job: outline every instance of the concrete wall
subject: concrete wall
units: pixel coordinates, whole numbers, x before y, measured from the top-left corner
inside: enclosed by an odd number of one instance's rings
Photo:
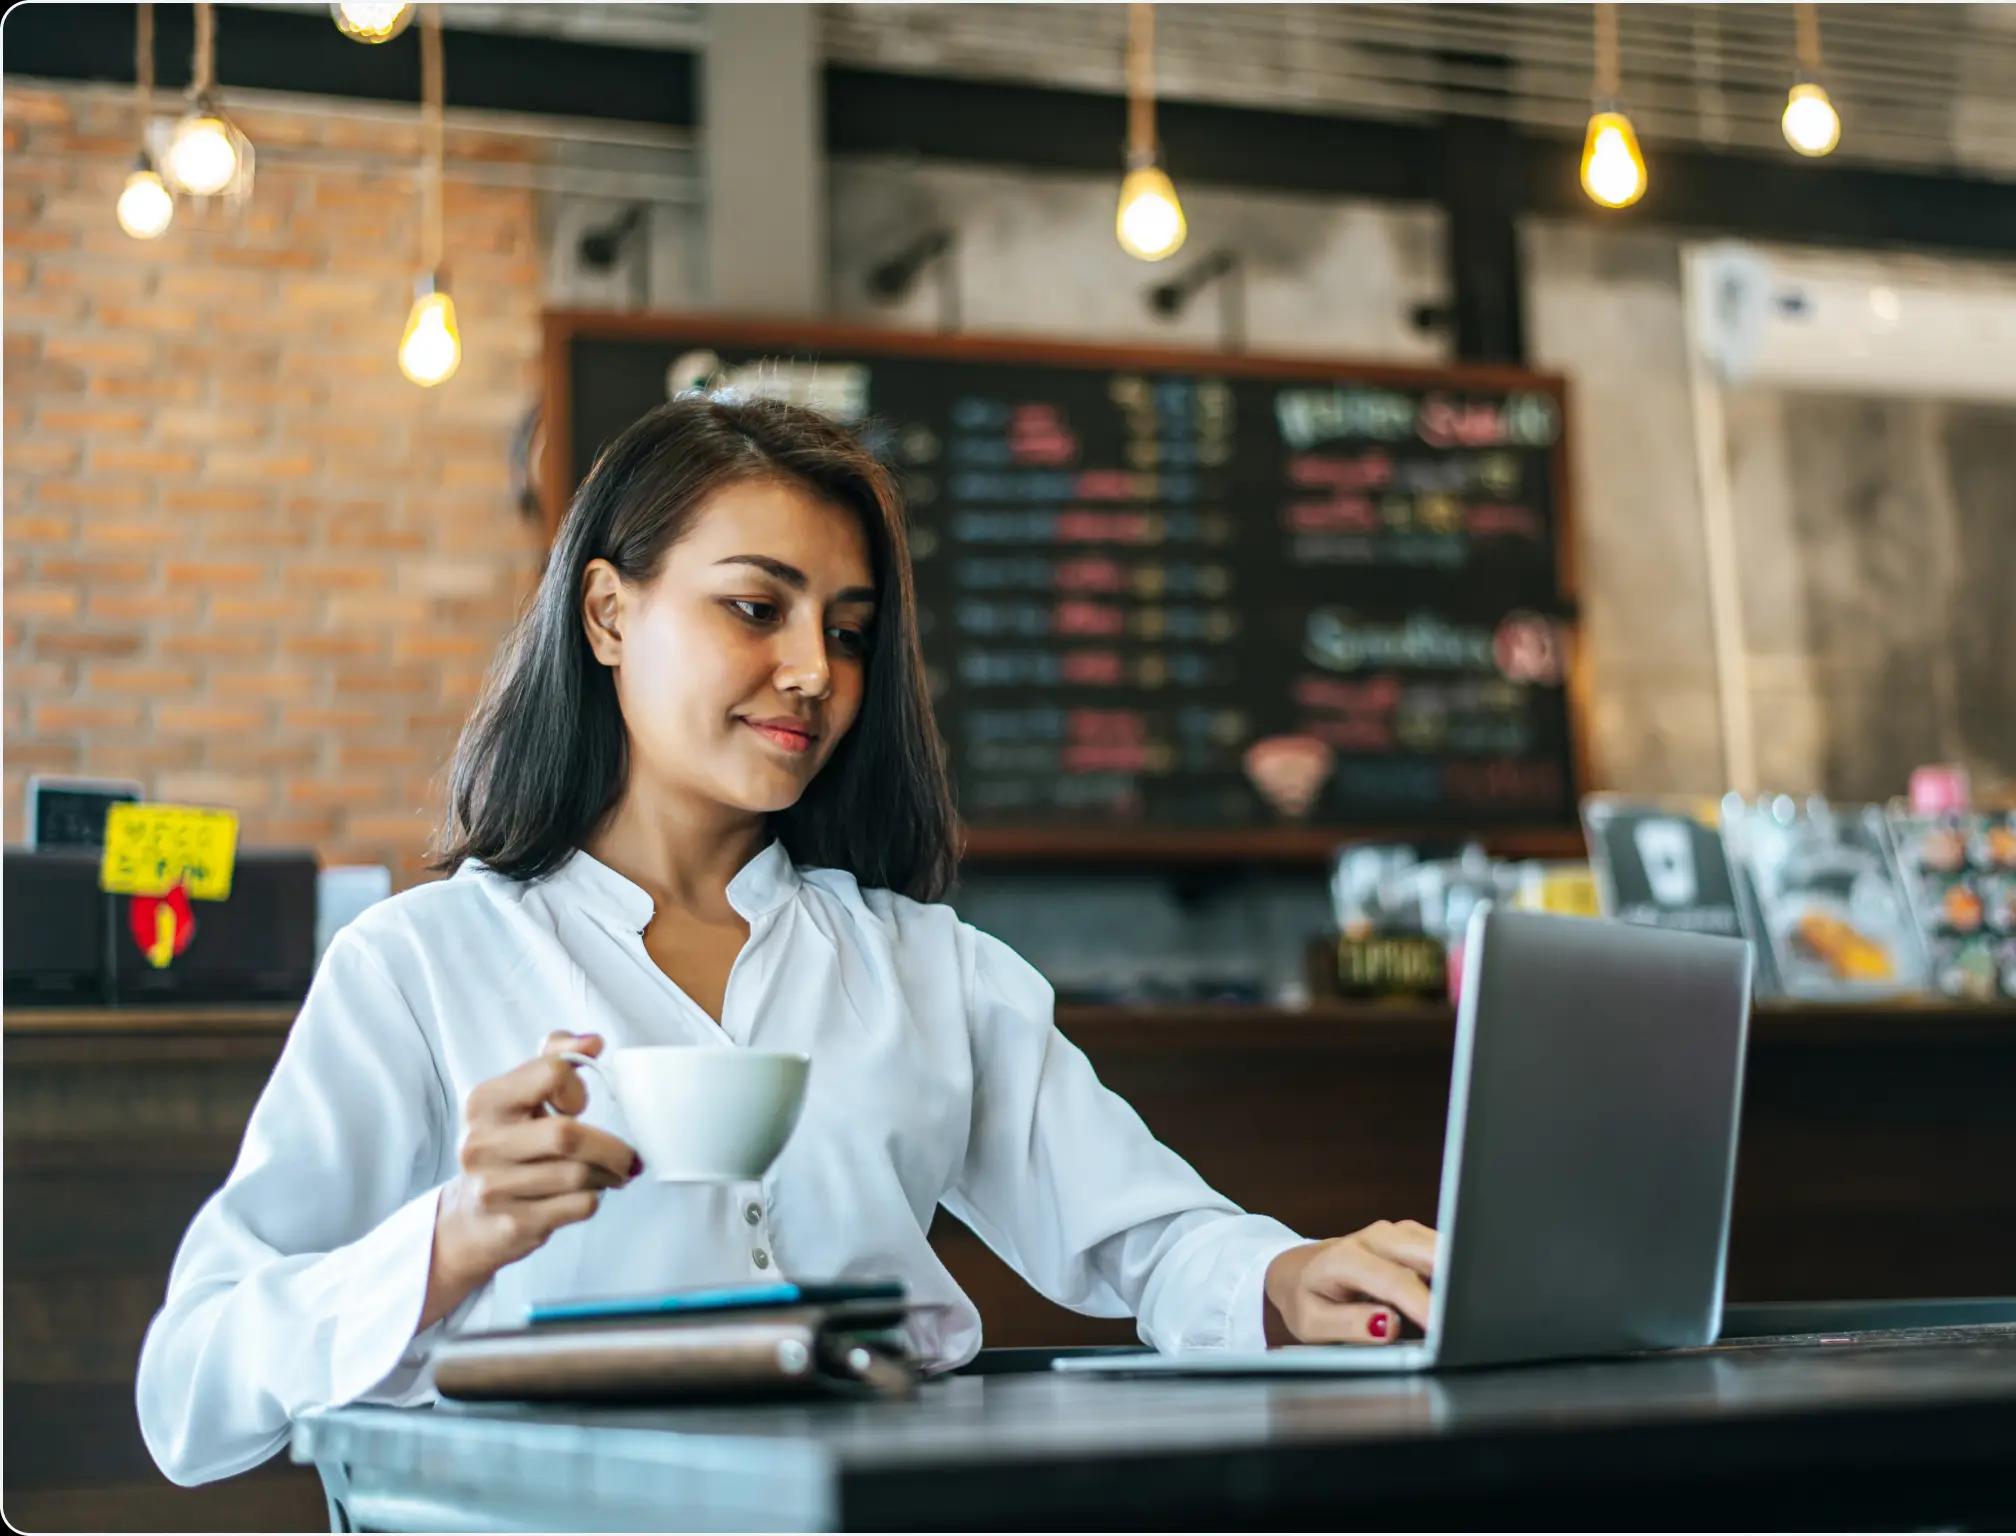
[[[1565,373],[1570,380],[1574,516],[1585,642],[1593,658],[1593,693],[1587,722],[1594,775],[1600,787],[1647,792],[1717,790],[1722,784],[1721,751],[1680,283],[1679,242],[1669,236],[1534,221],[1523,230],[1529,345],[1536,365]]]
[[[1176,255],[1152,266],[1122,253],[1112,235],[1118,180],[850,157],[832,167],[832,272],[835,309],[846,319],[899,327],[938,328],[943,314],[930,271],[897,303],[880,303],[866,288],[872,267],[934,228],[954,231],[955,245],[949,257],[964,329],[1209,349],[1223,342],[1218,289],[1202,290],[1179,317],[1152,311],[1145,295],[1217,249],[1230,247],[1243,257],[1247,348],[1260,353],[1309,352],[1432,363],[1448,355],[1445,339],[1410,323],[1412,308],[1446,299],[1441,213],[1434,208],[1194,187],[1178,188],[1189,224],[1188,242]]]
[[[1879,799],[1897,792],[1913,765],[1935,758],[1967,763],[1978,782],[2006,781],[2016,766],[2016,606],[2011,600],[2011,561],[2016,558],[2016,406],[1752,390],[1732,394],[1726,412],[1760,768],[1765,785],[1796,790],[1819,786],[1838,798]]]
[[[1761,789],[1877,801],[1902,792],[1911,767],[1936,759],[1967,762],[1980,786],[2016,785],[2016,605],[2009,601],[2008,561],[2016,551],[2016,406],[1750,387],[1725,393],[1722,451],[1732,490],[1748,698]],[[1725,785],[1677,236],[1536,223],[1525,231],[1529,326],[1536,363],[1568,373],[1574,387],[1577,546],[1595,683],[1588,728],[1598,783],[1630,792],[1714,792]],[[1969,286],[1983,306],[2016,302],[2016,270],[2001,287],[1980,280],[1987,264],[1969,263]],[[1869,269],[1926,277],[1925,257],[1870,258]]]

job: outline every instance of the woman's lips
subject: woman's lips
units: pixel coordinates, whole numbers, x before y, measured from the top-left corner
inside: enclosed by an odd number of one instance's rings
[[[787,752],[799,753],[808,752],[816,738],[802,727],[792,726],[777,722],[762,722],[744,719],[743,723],[772,743]]]

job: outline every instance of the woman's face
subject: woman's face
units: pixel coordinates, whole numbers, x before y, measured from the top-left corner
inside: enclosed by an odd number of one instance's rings
[[[707,498],[650,583],[625,584],[606,560],[591,561],[583,576],[583,619],[596,657],[611,668],[629,737],[632,793],[640,776],[658,789],[753,813],[779,812],[797,801],[849,729],[861,708],[875,593],[867,539],[854,514],[789,481],[762,480],[730,484]]]

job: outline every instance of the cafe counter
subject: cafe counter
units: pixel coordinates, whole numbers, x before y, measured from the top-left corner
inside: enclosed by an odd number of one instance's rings
[[[27,1525],[292,1528],[324,1519],[311,1473],[282,1466],[209,1490],[177,1491],[158,1476],[138,1437],[131,1397],[137,1351],[185,1224],[230,1168],[247,1115],[279,1053],[294,1010],[283,1008],[9,1010],[5,1017],[7,1513]],[[1752,1024],[1729,1264],[1731,1302],[2010,1294],[2016,1271],[2016,1100],[2016,1010],[1943,1005],[1759,1007]],[[1246,1007],[1059,1008],[1058,1024],[1151,1128],[1229,1197],[1313,1235],[1341,1234],[1378,1218],[1434,1219],[1454,1020],[1446,1006],[1323,1004],[1299,1010]],[[1039,1298],[955,1220],[940,1216],[932,1240],[983,1314],[990,1346],[1117,1343],[1133,1340],[1131,1321],[1083,1318]]]

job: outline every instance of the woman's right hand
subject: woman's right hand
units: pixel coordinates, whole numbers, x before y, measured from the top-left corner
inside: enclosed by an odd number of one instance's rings
[[[625,1185],[643,1171],[641,1159],[628,1144],[575,1118],[587,1106],[587,1089],[562,1052],[599,1055],[601,1037],[549,1034],[539,1055],[474,1087],[465,1105],[466,1134],[460,1157],[463,1172],[444,1188],[438,1206],[426,1300],[418,1327],[426,1328],[449,1313],[499,1269],[537,1250],[559,1227],[586,1219],[598,1210],[601,1191]]]

